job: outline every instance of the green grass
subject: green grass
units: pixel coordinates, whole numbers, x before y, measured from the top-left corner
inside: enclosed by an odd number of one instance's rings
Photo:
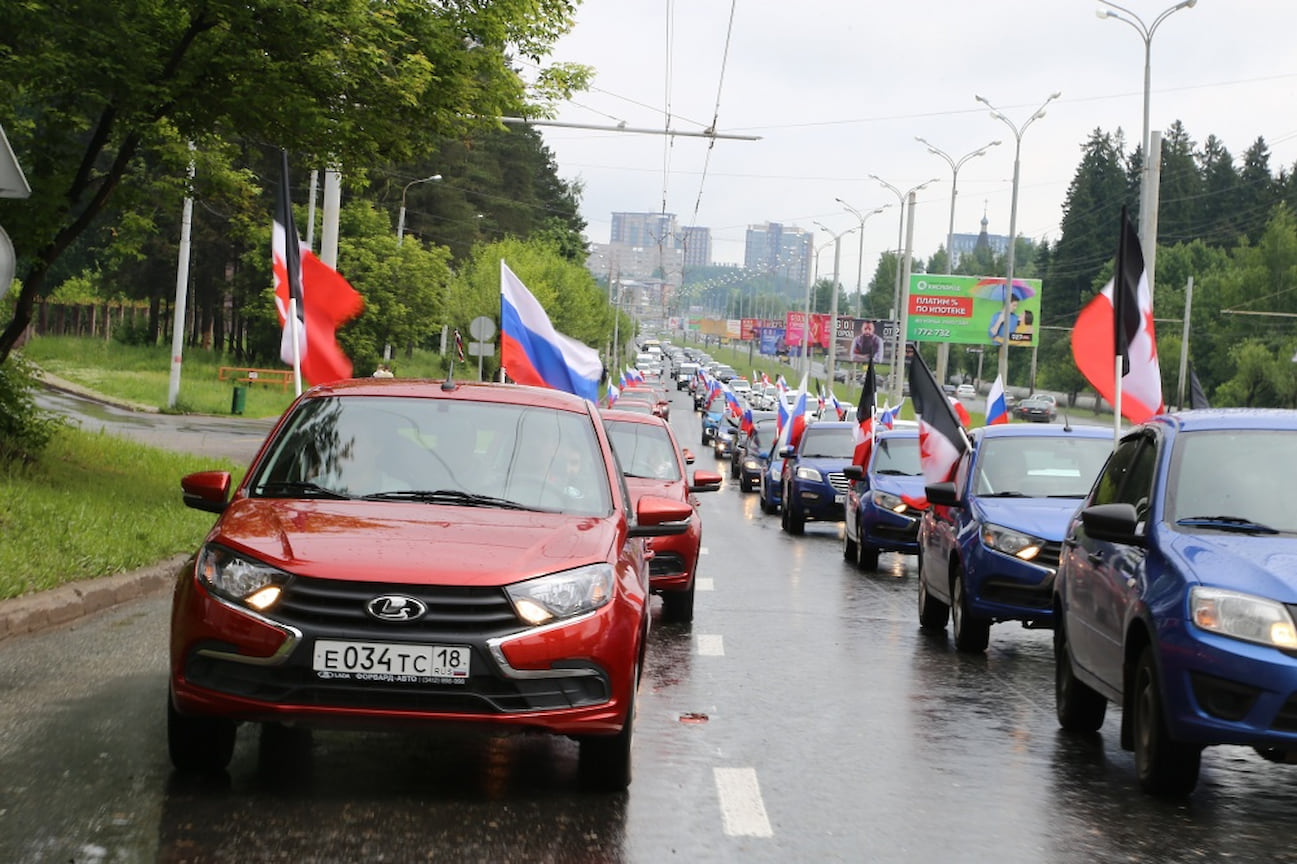
[[[241,469],[232,463],[159,450],[106,434],[63,428],[56,434],[38,462],[0,468],[0,599],[146,566],[173,555],[196,549],[215,519],[212,514],[188,508],[182,502],[179,478],[189,472],[222,468],[237,474]]]

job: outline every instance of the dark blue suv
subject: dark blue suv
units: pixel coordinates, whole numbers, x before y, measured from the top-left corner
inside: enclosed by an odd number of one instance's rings
[[[1052,595],[1054,578],[1067,525],[1113,448],[1113,431],[1106,427],[1014,423],[973,429],[970,433],[971,448],[959,458],[954,481],[925,486],[930,507],[924,514],[919,533],[918,601],[920,625],[926,629],[942,629],[951,617],[955,643],[960,652],[985,652],[992,623],[1016,620],[1029,627],[1052,627]]]
[[[847,487],[844,470],[853,460],[857,423],[849,421],[817,421],[807,425],[796,448],[784,447],[780,453],[784,458],[781,475],[782,494],[781,525],[784,530],[793,535],[803,534],[806,521],[843,521]]]
[[[1054,588],[1056,713],[1063,729],[1091,734],[1102,726],[1108,700],[1122,706],[1120,745],[1134,751],[1137,780],[1147,792],[1184,795],[1197,785],[1202,748],[1212,744],[1246,745],[1275,762],[1297,762],[1297,548],[1297,411],[1217,409],[1157,417],[1122,438],[1069,527]]]
[[[882,550],[916,555],[918,531],[923,511],[908,502],[923,498],[924,492],[917,426],[880,431],[872,448],[868,464],[864,469],[856,465],[848,466],[845,473],[850,480],[846,503],[843,553],[845,559],[863,570],[876,570]]]

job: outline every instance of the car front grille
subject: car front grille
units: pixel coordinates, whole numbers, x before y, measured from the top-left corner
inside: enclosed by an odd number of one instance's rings
[[[676,553],[670,553],[656,552],[649,564],[650,577],[661,577],[679,575],[685,573],[685,562],[683,556]]]
[[[832,472],[827,475],[827,481],[837,493],[845,494],[848,490],[850,482],[843,472]]]
[[[1036,557],[1032,559],[1032,563],[1050,570],[1056,572],[1060,562],[1062,545],[1058,542],[1047,542],[1041,545],[1040,551]]]

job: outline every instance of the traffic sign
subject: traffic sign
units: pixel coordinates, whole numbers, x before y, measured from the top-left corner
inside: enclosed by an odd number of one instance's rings
[[[486,342],[492,339],[495,333],[495,325],[492,318],[485,316],[478,316],[470,322],[469,329],[471,336],[481,342]]]

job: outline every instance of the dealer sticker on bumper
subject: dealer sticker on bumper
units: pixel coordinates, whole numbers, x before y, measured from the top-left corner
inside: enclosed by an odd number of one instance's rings
[[[425,681],[437,679],[461,683],[469,678],[471,650],[468,646],[317,640],[314,645],[313,670],[323,678],[354,678],[360,680],[398,681]]]

